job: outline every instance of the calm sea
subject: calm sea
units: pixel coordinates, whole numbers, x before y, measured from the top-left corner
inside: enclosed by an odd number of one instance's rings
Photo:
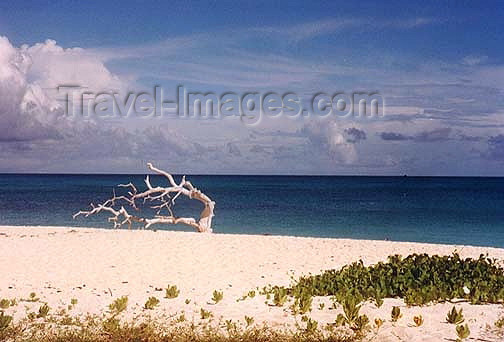
[[[479,245],[504,247],[504,178],[397,177],[283,176],[189,176],[191,182],[217,202],[213,227],[216,233],[261,234],[372,239]],[[0,175],[0,225],[38,225],[104,227],[111,227],[104,215],[72,220],[72,214],[87,207],[89,203],[103,201],[111,195],[114,185],[131,181],[143,186],[143,175],[5,175]],[[200,209],[197,203],[181,200],[176,207],[176,214],[180,216],[190,215],[197,217]],[[163,179],[153,176],[152,184],[163,183]],[[173,226],[159,226],[158,229],[174,229]],[[182,227],[174,227],[178,230],[192,230]]]

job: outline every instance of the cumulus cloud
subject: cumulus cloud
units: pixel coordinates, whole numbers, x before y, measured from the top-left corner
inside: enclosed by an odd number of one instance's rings
[[[477,174],[482,163],[499,168],[503,149],[500,134],[504,125],[502,107],[502,66],[489,64],[485,57],[474,57],[443,63],[414,60],[404,62],[400,56],[388,56],[396,67],[388,68],[388,61],[378,60],[374,55],[343,64],[339,59],[307,60],[287,51],[281,56],[244,49],[238,42],[241,34],[237,33],[221,45],[226,47],[225,54],[202,53],[208,50],[208,38],[191,36],[186,39],[164,41],[149,47],[147,54],[144,45],[93,49],[65,48],[50,40],[30,46],[15,47],[5,38],[0,38],[0,172],[16,162],[12,170],[65,171],[69,169],[49,165],[68,164],[72,171],[112,171],[132,172],[143,171],[146,160],[164,161],[169,169],[175,172],[254,172],[262,166],[264,173],[279,172],[325,173],[352,172],[372,173],[383,165],[393,171],[433,164],[437,156],[453,155],[453,166],[470,154]],[[310,89],[332,89],[335,80],[346,80],[341,86],[349,90],[360,84],[368,89],[379,89],[387,98],[386,116],[375,121],[336,121],[307,118],[293,119],[284,117],[264,120],[256,128],[245,127],[229,118],[211,123],[157,118],[157,122],[124,120],[94,122],[92,118],[86,121],[65,117],[54,88],[61,84],[86,86],[89,91],[115,90],[119,92],[132,86],[124,75],[141,83],[147,80],[186,82],[207,86],[249,90],[274,87],[297,92],[307,98]],[[338,28],[343,23],[321,22],[300,26],[301,30],[314,37]],[[421,26],[431,22],[420,19],[407,22],[378,23],[376,28]],[[271,32],[300,37],[304,35],[296,29],[289,32]],[[384,144],[383,141],[401,141],[405,143]],[[393,161],[383,163],[390,154],[394,156]],[[114,65],[113,73],[107,65]],[[417,165],[411,162],[414,155]],[[415,143],[444,142],[436,144]]]
[[[46,107],[49,101],[38,88],[29,83],[27,75],[29,69],[32,63],[30,56],[12,46],[8,39],[4,37],[0,37],[0,141],[28,141],[38,139],[59,138],[59,134],[47,124],[47,120],[41,116],[41,112],[45,114],[48,118],[52,118],[54,112],[52,106]]]
[[[29,69],[29,76],[33,83],[37,84],[44,88],[54,88],[66,84],[83,86],[89,90],[97,92],[100,91],[112,90],[119,91],[124,85],[120,78],[109,71],[102,60],[96,55],[92,54],[81,48],[64,48],[60,46],[53,40],[47,40],[43,43],[38,43],[32,46],[24,45],[19,49],[20,53],[30,56],[32,63]]]
[[[121,160],[134,160],[159,159],[160,154],[167,159],[184,161],[206,149],[186,138],[175,129],[157,125],[135,130],[127,129],[122,123],[112,126],[91,120],[82,120],[72,119],[65,114],[57,92],[55,88],[61,85],[77,85],[85,87],[86,91],[100,92],[107,91],[121,92],[128,84],[109,71],[99,58],[82,49],[64,49],[51,40],[31,46],[14,47],[6,37],[0,37],[0,164],[10,167],[16,163],[20,169],[38,167],[44,168],[55,163],[63,164],[72,159],[76,166],[88,160],[106,159],[109,166],[113,163],[112,159]]]
[[[90,90],[101,91],[119,88],[121,84],[119,78],[111,74],[97,58],[87,54],[81,49],[64,49],[51,40],[31,46],[25,45],[19,48],[13,46],[6,37],[0,37],[0,141],[8,141],[59,140],[78,126],[83,124],[71,122],[64,115],[62,105],[58,101],[56,88],[60,85],[69,84],[87,86]]]
[[[356,162],[358,158],[355,144],[360,141],[366,139],[366,135],[364,131],[355,127],[344,127],[341,123],[334,121],[329,122],[324,122],[308,123],[299,131],[306,136],[310,142],[312,146],[323,152],[331,154],[334,160],[349,164]]]

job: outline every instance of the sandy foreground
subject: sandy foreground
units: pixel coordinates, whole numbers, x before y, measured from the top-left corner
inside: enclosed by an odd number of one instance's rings
[[[245,315],[254,317],[256,322],[264,321],[271,325],[294,325],[297,319],[289,313],[288,304],[283,308],[266,305],[264,295],[237,302],[248,291],[270,284],[289,285],[292,277],[342,266],[361,259],[368,265],[384,260],[391,254],[407,255],[413,253],[450,254],[456,250],[464,257],[477,257],[483,253],[504,262],[504,249],[493,248],[361,240],[217,234],[160,231],[120,230],[52,227],[0,227],[0,298],[17,298],[20,304],[5,311],[17,319],[25,317],[27,311],[36,311],[41,304],[19,301],[34,292],[55,311],[68,306],[72,298],[78,299],[78,304],[71,310],[72,315],[107,312],[107,307],[114,299],[126,295],[130,298],[126,319],[146,314],[142,307],[149,296],[155,296],[161,300],[159,307],[147,313],[152,315],[161,314],[176,315],[184,313],[188,320],[200,321],[200,308],[211,311],[215,319],[243,321]],[[380,341],[430,341],[455,340],[455,326],[445,323],[445,315],[454,304],[442,304],[409,308],[400,300],[386,299],[384,305],[378,309],[373,303],[364,304],[362,310],[373,322],[375,318],[384,318],[385,324],[373,339]],[[500,340],[485,329],[487,324],[492,325],[504,312],[503,305],[472,305],[460,302],[471,331],[471,337],[491,341]],[[315,298],[310,316],[321,324],[334,321],[341,309],[331,309],[330,298]],[[177,286],[180,290],[179,298],[164,299],[164,289],[168,284]],[[400,305],[403,316],[397,324],[389,322],[392,305]],[[216,305],[211,304],[213,290],[223,291],[224,299]],[[419,314],[425,318],[423,327],[412,327],[412,317]],[[319,310],[319,303],[325,303],[324,309]]]

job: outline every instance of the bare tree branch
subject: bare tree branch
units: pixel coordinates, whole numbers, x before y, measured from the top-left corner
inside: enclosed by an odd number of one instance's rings
[[[103,212],[109,212],[112,216],[107,220],[114,223],[114,228],[120,228],[126,223],[131,230],[133,222],[142,223],[144,228],[149,228],[155,224],[184,224],[195,228],[200,232],[213,232],[211,227],[215,204],[209,197],[196,188],[183,176],[178,185],[172,175],[165,171],[159,169],[148,163],[147,165],[148,169],[165,177],[168,181],[170,186],[166,187],[159,186],[153,187],[147,174],[145,181],[148,190],[139,193],[137,189],[131,182],[127,184],[119,184],[118,187],[129,188],[128,195],[117,196],[114,189],[112,198],[97,206],[91,204],[91,210],[85,211],[80,211],[73,215],[74,219],[81,215],[86,217]],[[198,220],[188,217],[176,217],[173,212],[173,207],[176,200],[180,195],[199,201],[204,205],[203,209]],[[144,204],[148,202],[152,202],[150,208],[157,209],[156,215],[152,218],[147,218],[130,215],[122,205],[119,209],[114,208],[118,202],[123,201],[133,208],[138,211],[136,200],[142,200]],[[166,216],[160,215],[163,209],[164,209],[170,214]]]

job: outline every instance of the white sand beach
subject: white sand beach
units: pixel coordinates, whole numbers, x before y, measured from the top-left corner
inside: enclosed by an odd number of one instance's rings
[[[422,253],[446,255],[457,251],[464,257],[477,257],[483,253],[504,262],[504,249],[492,248],[382,241],[194,233],[165,231],[115,230],[62,227],[0,227],[0,298],[27,298],[32,291],[55,310],[68,307],[72,298],[79,299],[71,315],[98,314],[107,310],[107,306],[116,298],[127,295],[130,299],[126,317],[135,317],[144,313],[143,306],[148,297],[154,296],[160,299],[160,306],[148,313],[173,315],[183,313],[190,320],[198,321],[201,307],[211,311],[215,319],[243,321],[245,315],[254,317],[257,323],[264,321],[271,325],[294,325],[297,319],[285,308],[266,305],[264,295],[237,302],[248,291],[268,285],[289,285],[292,277],[334,268],[362,259],[366,265],[385,260],[388,255]],[[373,303],[366,303],[361,310],[373,321],[380,317],[386,322],[373,339],[381,341],[438,341],[455,338],[454,326],[444,322],[446,314],[453,305],[449,303],[424,306],[407,307],[401,299],[386,299],[384,305],[378,309]],[[473,337],[494,341],[498,340],[486,331],[486,324],[492,325],[504,312],[503,305],[474,305],[460,303]],[[316,298],[310,316],[321,323],[333,322],[341,309],[331,309],[330,298]],[[17,319],[26,316],[26,306],[36,308],[39,304],[20,301],[18,305],[6,310]],[[164,299],[164,289],[169,284],[180,288],[180,295],[174,299]],[[393,305],[399,305],[404,316],[396,323],[390,322],[390,312]],[[211,304],[213,290],[223,291],[224,297],[220,304]],[[420,327],[414,327],[412,317],[419,314],[424,317],[425,323]],[[324,309],[318,309],[321,302],[325,303]]]

